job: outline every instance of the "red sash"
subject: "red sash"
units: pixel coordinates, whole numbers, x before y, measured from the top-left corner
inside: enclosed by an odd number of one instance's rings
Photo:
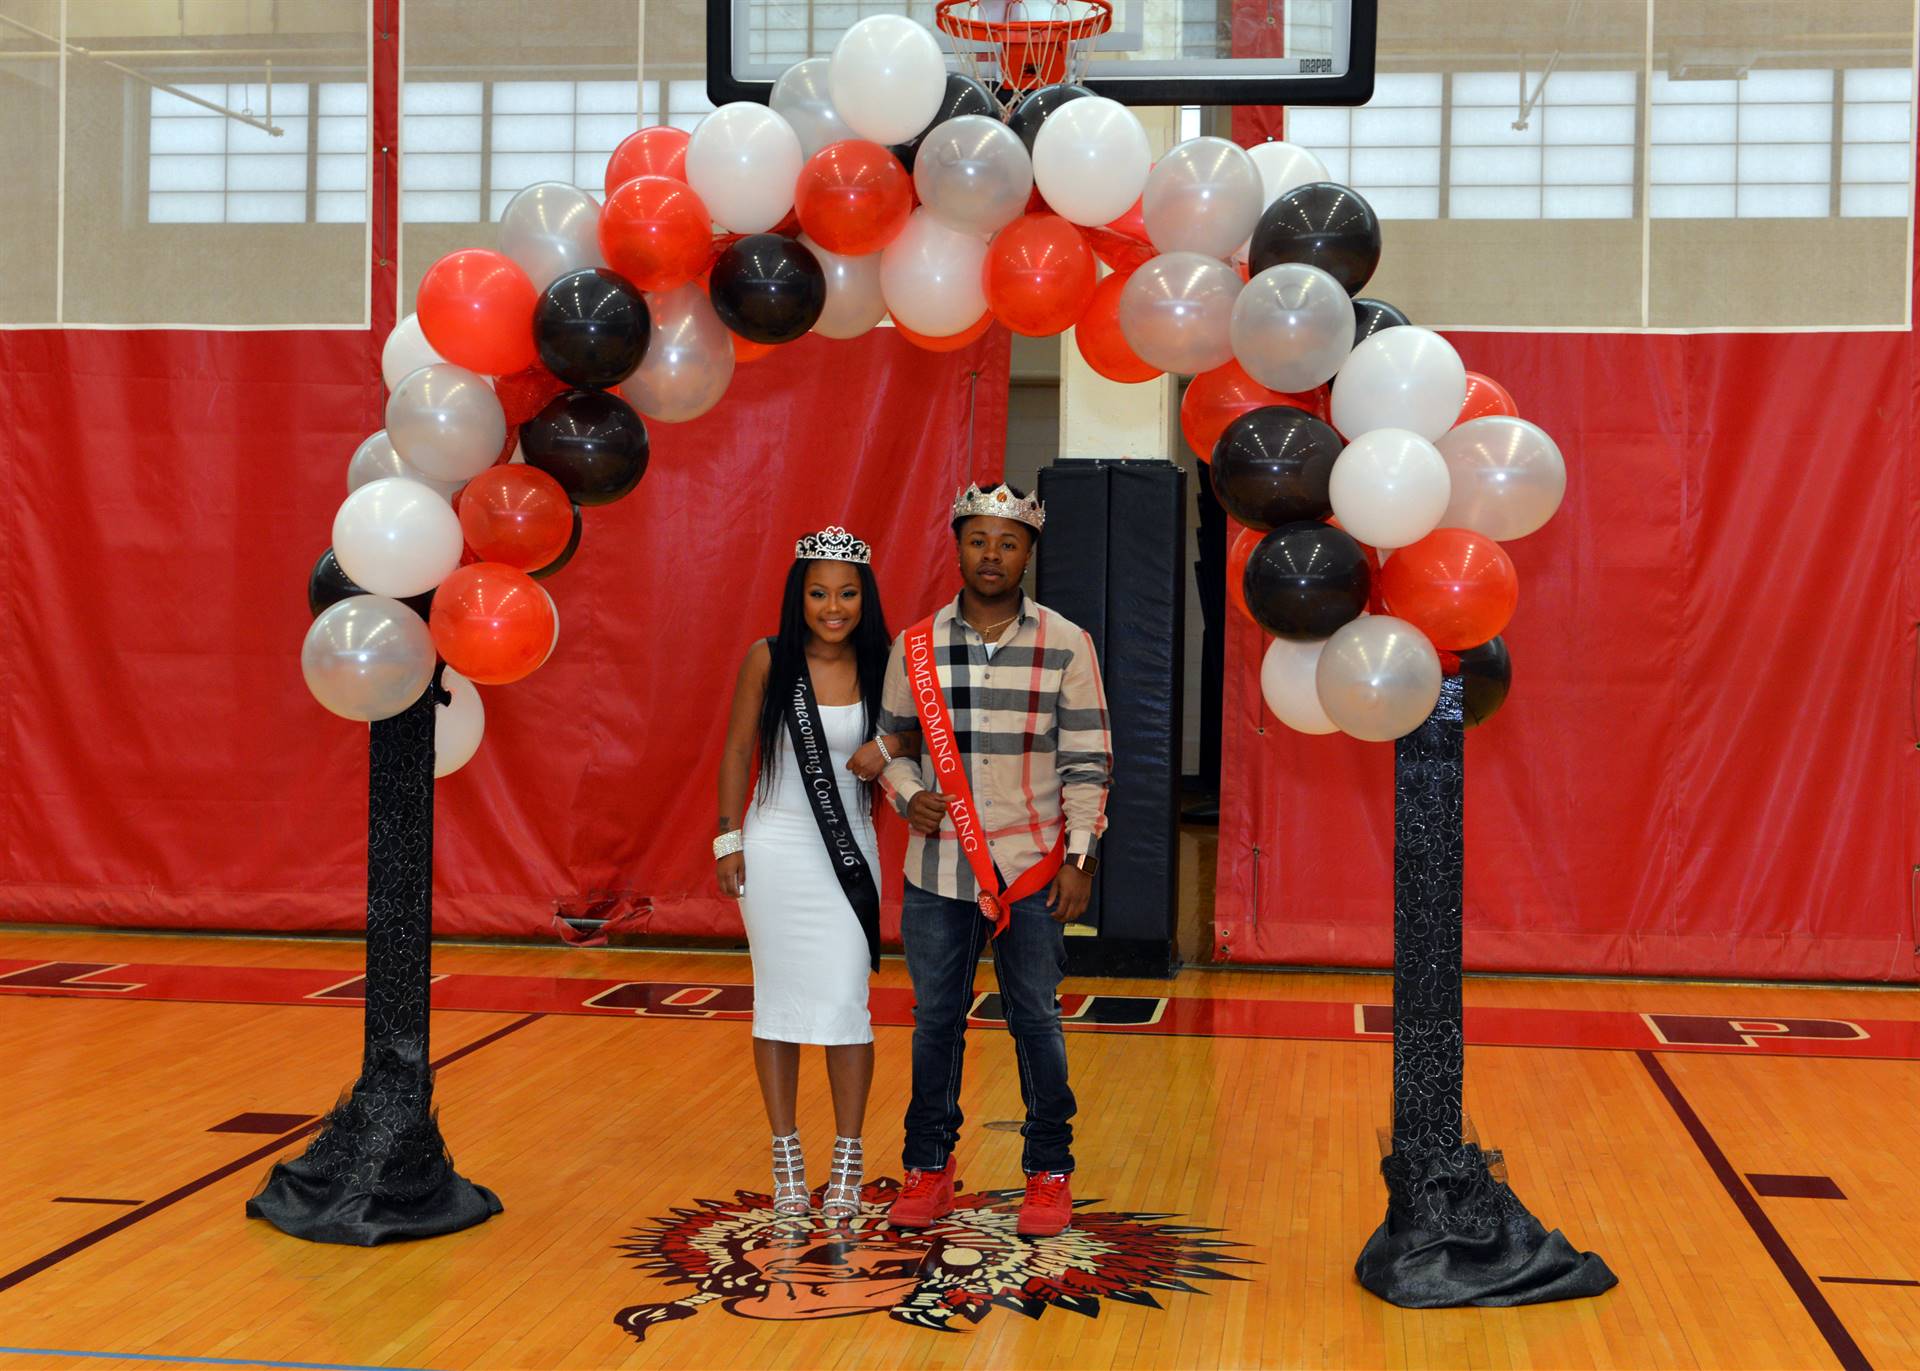
[[[907,631],[903,638],[907,678],[914,698],[928,756],[933,765],[939,792],[950,796],[948,815],[981,893],[977,900],[983,915],[994,923],[994,936],[1006,928],[1011,904],[1039,892],[1054,878],[1063,863],[1066,841],[1065,827],[1051,852],[1003,891],[976,810],[954,732],[948,706],[937,678],[931,616]]]

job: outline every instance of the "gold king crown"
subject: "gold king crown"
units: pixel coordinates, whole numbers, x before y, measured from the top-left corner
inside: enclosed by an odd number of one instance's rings
[[[841,526],[831,526],[816,533],[797,539],[795,555],[798,560],[831,560],[863,565],[870,564],[871,551],[868,544],[856,538]]]
[[[984,490],[977,484],[971,484],[957,497],[952,508],[952,520],[956,522],[965,518],[979,516],[1007,518],[1024,524],[1038,532],[1044,528],[1045,508],[1036,496],[1017,494],[1003,482],[995,487]]]

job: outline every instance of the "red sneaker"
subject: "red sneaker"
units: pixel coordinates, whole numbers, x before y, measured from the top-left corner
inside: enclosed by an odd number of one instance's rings
[[[1057,1235],[1070,1226],[1073,1208],[1070,1187],[1070,1172],[1034,1173],[1028,1177],[1025,1197],[1020,1210],[1016,1230],[1019,1235],[1029,1237],[1045,1237]]]
[[[888,1211],[889,1222],[896,1228],[927,1228],[954,1210],[954,1159],[950,1157],[946,1166],[937,1171],[909,1169],[901,1191]]]

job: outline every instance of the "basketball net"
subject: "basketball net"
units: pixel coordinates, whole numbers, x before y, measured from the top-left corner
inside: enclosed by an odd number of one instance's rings
[[[1108,30],[1112,22],[1113,0],[940,0],[936,10],[936,26],[950,37],[962,71],[985,84],[1009,111],[1025,94],[1039,87],[1080,80],[1097,37]]]

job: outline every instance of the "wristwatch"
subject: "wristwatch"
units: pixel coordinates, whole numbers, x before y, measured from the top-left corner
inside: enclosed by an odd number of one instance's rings
[[[1099,865],[1099,859],[1090,852],[1068,857],[1069,863],[1091,878],[1097,870]]]

